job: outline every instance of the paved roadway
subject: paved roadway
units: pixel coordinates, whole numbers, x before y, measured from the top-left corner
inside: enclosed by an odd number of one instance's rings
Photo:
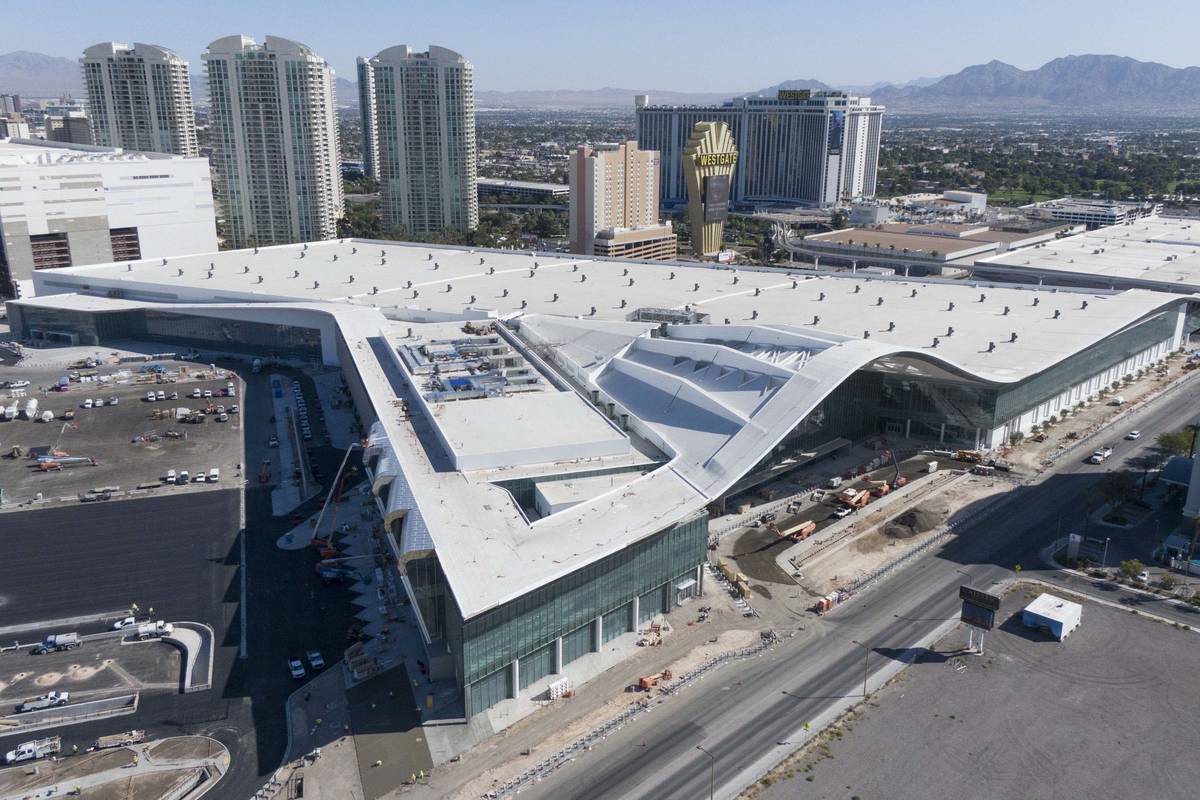
[[[911,662],[920,653],[911,647],[958,613],[957,587],[965,581],[982,588],[1014,575],[1013,566],[1021,565],[1024,573],[1195,625],[1200,615],[1103,583],[1049,574],[1040,563],[1039,552],[1058,535],[1059,525],[1081,517],[1087,494],[1108,469],[1153,445],[1156,432],[1178,428],[1196,418],[1197,387],[1189,385],[1111,429],[1109,439],[1118,440],[1129,428],[1143,430],[1142,440],[1120,442],[1112,462],[1096,466],[1081,463],[1090,447],[1062,459],[1056,471],[1039,484],[1014,491],[990,513],[964,525],[960,536],[936,553],[880,582],[859,598],[822,619],[807,619],[804,634],[761,657],[721,668],[631,724],[525,793],[537,798],[642,798],[690,800],[709,795],[710,759],[696,748],[701,745],[715,757],[716,797],[733,797],[770,763],[794,748],[786,742],[800,738],[800,726],[847,696],[862,696],[864,653],[855,640],[870,646],[869,669],[874,672],[889,659]],[[964,520],[972,514],[970,506],[957,513]]]

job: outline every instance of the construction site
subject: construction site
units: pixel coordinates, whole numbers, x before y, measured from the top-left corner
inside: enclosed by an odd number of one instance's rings
[[[80,363],[63,368],[35,367],[26,370],[30,386],[0,390],[0,405],[4,411],[0,425],[0,489],[3,508],[55,500],[91,502],[158,490],[184,491],[220,483],[208,478],[214,468],[229,481],[239,478],[243,459],[239,379],[225,370],[188,362]]]

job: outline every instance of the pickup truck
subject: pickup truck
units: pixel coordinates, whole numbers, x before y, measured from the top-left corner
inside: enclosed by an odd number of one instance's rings
[[[1113,454],[1113,447],[1110,445],[1104,445],[1093,453],[1088,459],[1089,463],[1096,464],[1100,464]]]
[[[41,758],[61,752],[61,739],[57,736],[42,739],[29,741],[18,744],[16,748],[7,752],[4,757],[4,763],[12,764],[28,760]]]
[[[27,700],[17,705],[15,709],[17,713],[23,713],[40,710],[65,705],[69,700],[69,692],[61,692],[53,691],[35,698]]]

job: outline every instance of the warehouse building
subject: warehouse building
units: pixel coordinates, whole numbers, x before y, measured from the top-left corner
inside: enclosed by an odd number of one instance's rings
[[[972,273],[979,276],[1004,280],[1114,289],[1139,288],[1170,292],[1193,293],[1200,291],[1200,219],[1159,216],[1150,216],[1040,243],[1036,247],[978,258],[970,267]]]
[[[38,272],[35,297],[7,304],[13,328],[21,337],[91,343],[132,339],[316,361],[341,368],[366,426],[365,461],[406,591],[414,604],[434,677],[455,677],[469,715],[545,689],[556,681],[582,682],[613,662],[613,647],[703,589],[708,508],[766,475],[816,459],[836,443],[881,433],[952,445],[991,447],[1176,348],[1196,326],[1196,297],[1137,291],[1073,291],[871,276],[816,277],[677,262],[649,262],[347,239]]]

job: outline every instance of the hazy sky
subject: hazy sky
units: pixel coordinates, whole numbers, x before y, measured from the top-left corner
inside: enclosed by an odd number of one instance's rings
[[[354,80],[354,59],[400,43],[423,49],[432,42],[461,52],[475,64],[477,89],[650,88],[694,91],[748,91],[793,78],[814,78],[835,84],[861,84],[941,75],[996,58],[1026,69],[1066,54],[1111,53],[1183,67],[1199,63],[1200,0],[974,0],[878,0],[763,2],[756,0],[673,0],[558,2],[547,0],[350,0],[247,0],[80,2],[73,0],[46,5],[0,0],[0,52],[23,49],[76,58],[84,47],[101,41],[142,41],[172,48],[201,69],[200,55],[211,40],[240,32],[260,40],[269,33],[301,41],[331,61],[339,75]]]

